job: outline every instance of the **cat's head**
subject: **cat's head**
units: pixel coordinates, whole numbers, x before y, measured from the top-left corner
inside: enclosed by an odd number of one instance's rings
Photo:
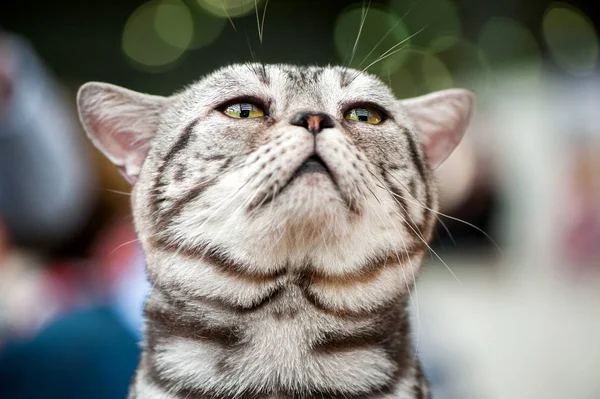
[[[142,94],[104,83],[88,83],[81,88],[77,99],[81,120],[94,144],[119,168],[128,181],[135,184],[133,206],[136,226],[147,253],[164,251],[190,257],[211,253],[258,270],[288,263],[311,263],[331,273],[357,269],[369,260],[396,254],[401,261],[420,256],[433,228],[436,197],[431,174],[459,143],[468,124],[474,96],[466,90],[449,90],[403,101],[396,99],[387,86],[373,76],[342,67],[300,67],[285,65],[244,64],[224,67],[169,98]]]

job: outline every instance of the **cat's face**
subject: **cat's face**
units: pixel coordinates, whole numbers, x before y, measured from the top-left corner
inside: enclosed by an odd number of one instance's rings
[[[79,103],[82,120],[91,137],[134,185],[134,214],[138,231],[147,252],[168,252],[170,257],[217,256],[264,274],[282,267],[301,267],[307,263],[327,273],[336,274],[357,271],[367,263],[394,256],[406,264],[417,263],[432,229],[436,202],[431,173],[449,154],[463,135],[471,112],[472,94],[458,89],[403,102],[396,99],[387,87],[373,76],[340,67],[304,67],[248,64],[225,67],[170,98],[143,95],[105,84],[90,83],[80,90]]]

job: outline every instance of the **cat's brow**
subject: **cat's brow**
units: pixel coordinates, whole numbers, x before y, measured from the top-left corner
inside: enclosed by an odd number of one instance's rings
[[[269,100],[263,91],[257,90],[253,90],[252,87],[246,86],[238,86],[224,93],[215,93],[206,98],[205,103],[209,108],[218,108],[228,103],[234,102],[237,100],[242,101],[259,103],[264,104],[268,104]]]

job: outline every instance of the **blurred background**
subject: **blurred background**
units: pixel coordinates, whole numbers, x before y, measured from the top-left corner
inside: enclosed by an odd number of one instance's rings
[[[505,0],[501,1],[459,0],[320,1],[262,0],[182,0],[63,2],[4,0],[0,5],[0,398],[124,398],[139,355],[140,309],[147,287],[130,214],[128,186],[113,167],[89,145],[76,117],[74,101],[77,88],[88,80],[105,81],[152,94],[168,95],[216,68],[234,62],[258,61],[303,64],[346,64],[379,75],[401,99],[451,87],[466,87],[478,93],[478,108],[471,129],[455,153],[437,173],[442,187],[442,211],[433,247],[412,299],[416,344],[437,399],[600,399],[600,212],[600,70],[598,65],[600,12],[594,1]]]

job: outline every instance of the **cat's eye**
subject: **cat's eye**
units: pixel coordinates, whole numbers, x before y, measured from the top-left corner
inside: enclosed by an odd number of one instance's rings
[[[355,108],[347,111],[345,115],[345,119],[350,120],[364,122],[375,125],[379,124],[382,120],[382,114],[378,111],[372,108],[358,107],[360,108]]]
[[[258,118],[264,116],[264,110],[251,103],[238,103],[227,106],[223,112],[227,115],[234,118]]]

